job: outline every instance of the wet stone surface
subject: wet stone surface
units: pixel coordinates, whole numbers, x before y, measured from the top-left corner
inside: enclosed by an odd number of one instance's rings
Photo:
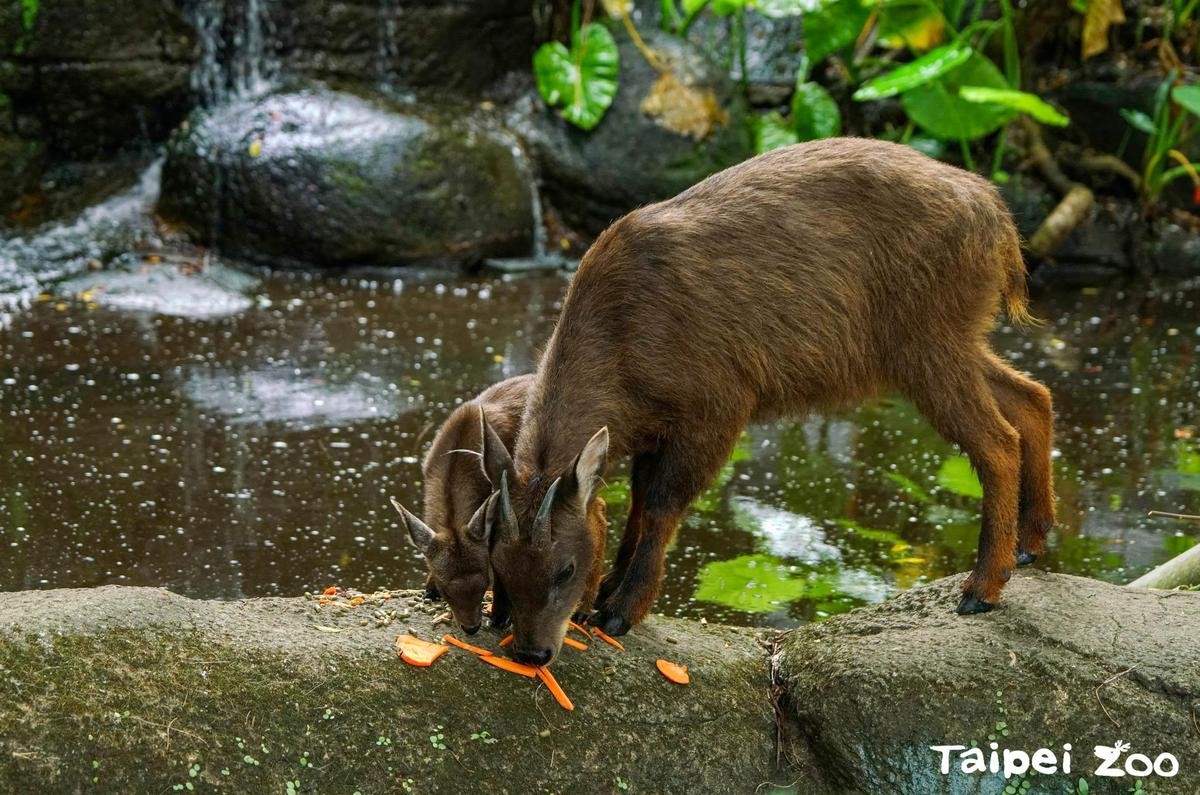
[[[551,328],[570,277],[564,274],[472,278],[433,273],[380,271],[360,276],[256,275],[239,310],[202,318],[111,308],[82,282],[12,314],[0,332],[0,578],[2,590],[119,584],[163,586],[190,596],[293,595],[335,583],[364,590],[421,583],[421,564],[402,537],[387,496],[419,505],[421,454],[455,403],[508,376],[529,371]],[[963,459],[903,400],[882,400],[836,415],[750,427],[716,484],[698,500],[667,556],[668,573],[656,609],[668,614],[745,624],[789,626],[837,613],[972,565],[978,526],[977,485]],[[1027,331],[998,330],[993,340],[1005,356],[1052,387],[1056,401],[1056,473],[1060,520],[1042,564],[1049,570],[1126,582],[1196,542],[1196,525],[1145,516],[1148,508],[1200,513],[1200,284],[1062,292],[1042,297],[1034,307],[1047,325]],[[626,513],[627,482],[619,468],[607,478],[611,544],[614,548]],[[182,267],[168,260],[146,269]]]

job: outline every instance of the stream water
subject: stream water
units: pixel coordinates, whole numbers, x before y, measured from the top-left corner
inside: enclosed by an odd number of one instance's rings
[[[401,536],[387,496],[419,505],[420,455],[453,405],[501,378],[530,370],[560,308],[568,276],[556,274],[479,278],[407,273],[401,277],[264,275],[243,309],[220,317],[159,315],[107,308],[85,295],[32,302],[0,327],[0,590],[119,584],[153,585],[204,598],[293,593],[337,584],[365,588],[420,585],[421,563]],[[741,623],[785,625],[821,618],[971,565],[977,536],[978,486],[962,458],[904,401],[879,400],[845,413],[750,427],[718,482],[698,501],[670,549],[660,612]],[[1048,569],[1124,582],[1196,542],[1200,526],[1146,515],[1148,508],[1200,513],[1200,283],[1167,286],[1130,286],[1044,296],[1035,307],[1048,324],[1031,331],[998,330],[994,341],[1005,356],[1052,387],[1057,409],[1055,466],[1061,520],[1042,564]],[[609,478],[610,540],[614,546],[625,514],[626,484],[619,471]]]

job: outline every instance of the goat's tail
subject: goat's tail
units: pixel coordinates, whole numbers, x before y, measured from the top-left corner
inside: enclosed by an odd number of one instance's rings
[[[997,250],[999,264],[1003,270],[1005,279],[1001,292],[1006,314],[1013,324],[1023,327],[1039,325],[1040,321],[1032,315],[1029,309],[1029,296],[1024,259],[1022,255],[1019,236],[1013,228],[1009,234],[1005,234]]]

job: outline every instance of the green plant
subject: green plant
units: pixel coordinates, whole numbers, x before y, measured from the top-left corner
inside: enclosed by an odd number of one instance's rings
[[[1191,162],[1180,149],[1200,130],[1191,117],[1200,117],[1200,85],[1175,86],[1176,74],[1173,70],[1155,92],[1152,115],[1133,109],[1122,109],[1121,114],[1132,128],[1144,133],[1148,136],[1142,160],[1141,193],[1146,206],[1158,201],[1164,189],[1175,180],[1186,176],[1190,177],[1196,187],[1194,201],[1200,205],[1200,176],[1197,172],[1197,164]],[[1172,161],[1178,165],[1170,167]]]
[[[567,121],[583,130],[591,130],[600,122],[612,102],[618,88],[619,56],[615,40],[606,28],[596,23],[580,24],[580,1],[576,0],[573,7],[570,48],[556,41],[543,44],[534,54],[533,65],[539,93],[549,106],[560,108],[561,114]]]
[[[1064,127],[1070,120],[1038,96],[1020,90],[1020,70],[1012,8],[1009,0],[1002,0],[1000,20],[973,21],[956,33],[952,25],[961,15],[961,6],[939,6],[929,0],[880,0],[880,9],[899,7],[909,12],[890,30],[917,55],[910,61],[864,82],[852,96],[858,102],[876,101],[898,95],[910,122],[936,139],[959,141],[966,166],[974,168],[968,143],[998,131],[1021,112],[1041,123]],[[988,41],[997,31],[1002,35],[1003,71],[982,53]],[[913,31],[943,31],[954,34],[950,42],[921,53],[915,52],[918,47],[932,43],[932,35],[916,36]],[[998,143],[993,172],[997,177],[1004,144],[1002,135]]]

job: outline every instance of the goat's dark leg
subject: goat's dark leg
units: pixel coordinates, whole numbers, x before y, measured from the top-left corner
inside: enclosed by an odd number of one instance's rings
[[[658,593],[663,573],[666,547],[690,504],[712,480],[727,459],[744,425],[740,421],[724,434],[713,434],[715,423],[686,430],[661,443],[655,456],[646,460],[645,469],[632,485],[638,491],[640,531],[635,550],[629,558],[621,583],[601,603],[591,622],[610,635],[622,635],[647,615]]]

